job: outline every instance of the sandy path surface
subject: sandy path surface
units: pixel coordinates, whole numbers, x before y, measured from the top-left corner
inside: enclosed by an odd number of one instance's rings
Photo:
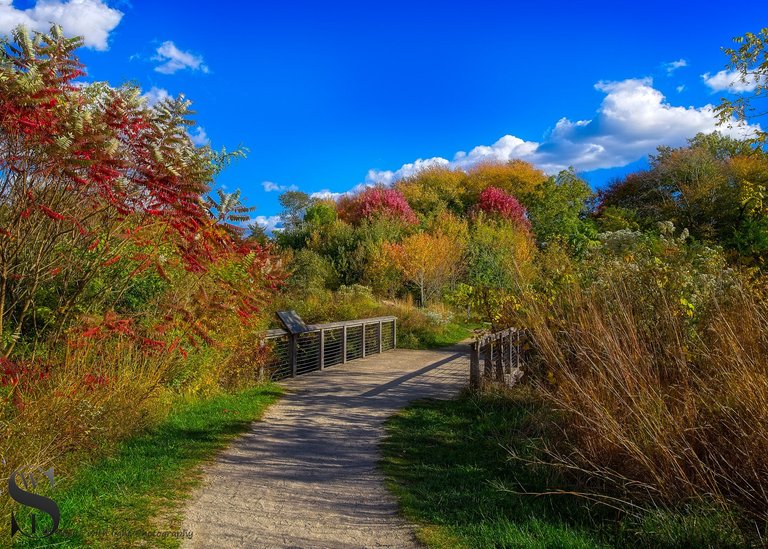
[[[451,350],[427,351],[395,350],[285,381],[288,394],[266,412],[265,417],[206,468],[204,484],[194,495],[187,509],[183,528],[194,535],[183,546],[199,548],[227,547],[272,548],[279,547],[306,548],[417,547],[412,529],[397,513],[396,502],[386,489],[377,465],[384,420],[412,400],[427,397],[446,398],[455,394],[466,384],[468,376],[468,358],[463,347]]]

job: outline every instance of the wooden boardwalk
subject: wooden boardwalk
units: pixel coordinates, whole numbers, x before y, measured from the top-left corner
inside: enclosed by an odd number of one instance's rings
[[[313,548],[416,547],[412,529],[397,513],[396,502],[386,489],[377,465],[384,420],[412,400],[420,398],[449,398],[467,385],[469,368],[468,347],[434,351],[395,350],[284,381],[288,394],[268,410],[263,419],[206,468],[204,484],[194,495],[188,507],[183,527],[193,535],[184,547],[270,547]]]

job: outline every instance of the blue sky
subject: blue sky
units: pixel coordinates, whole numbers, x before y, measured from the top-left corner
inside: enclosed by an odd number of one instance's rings
[[[227,170],[218,181],[228,189],[239,188],[264,223],[280,211],[277,198],[281,189],[296,188],[309,192],[345,192],[365,182],[388,182],[432,162],[467,167],[480,160],[522,157],[551,172],[572,164],[595,186],[642,163],[659,144],[678,145],[698,131],[712,130],[712,115],[706,106],[737,90],[728,88],[730,74],[720,73],[726,60],[720,49],[736,36],[768,25],[768,5],[757,2],[742,10],[721,3],[689,2],[339,2],[212,2],[68,0],[0,1],[0,33],[20,22],[41,29],[50,21],[60,22],[68,34],[85,34],[87,47],[79,52],[92,80],[137,82],[154,97],[182,93],[194,101],[199,127],[192,132],[196,140],[230,148],[243,144],[251,150],[248,158]]]

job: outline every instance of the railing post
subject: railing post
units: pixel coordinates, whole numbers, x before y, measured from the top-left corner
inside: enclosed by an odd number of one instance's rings
[[[347,325],[345,324],[342,329],[342,363],[346,363],[347,361]]]
[[[366,325],[363,321],[362,325],[361,334],[362,341],[361,342],[361,346],[362,354],[361,358],[365,358],[366,354]]]
[[[505,336],[503,333],[498,339],[498,348],[496,360],[496,380],[500,382],[504,382],[504,368],[503,361],[504,363],[505,345]]]
[[[325,349],[325,330],[321,328],[320,332],[319,349],[319,362],[320,370],[323,370],[325,365],[324,357]]]
[[[298,341],[298,334],[290,334],[289,339],[289,357],[291,368],[291,376],[296,378],[297,374],[297,363]]]
[[[378,352],[380,355],[383,351],[383,344],[382,327],[382,323],[381,319],[378,323]]]
[[[397,333],[396,324],[397,320],[395,317],[392,322],[392,331],[393,345],[393,349],[398,347],[397,346]]]
[[[470,361],[470,388],[476,389],[480,387],[480,348],[479,341],[476,341],[471,344]]]
[[[485,343],[484,365],[483,372],[484,376],[490,377],[492,370],[492,364],[493,342],[491,339],[487,339]]]

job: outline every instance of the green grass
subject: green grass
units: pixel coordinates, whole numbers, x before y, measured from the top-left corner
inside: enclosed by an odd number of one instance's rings
[[[537,548],[585,548],[642,544],[647,547],[730,547],[744,545],[745,540],[715,515],[695,508],[691,514],[673,513],[649,513],[640,519],[631,519],[603,506],[592,504],[584,498],[566,495],[532,495],[554,489],[568,489],[567,483],[550,468],[510,457],[510,449],[520,457],[532,457],[544,433],[538,427],[545,412],[523,389],[513,396],[464,394],[459,399],[444,401],[426,400],[414,403],[387,422],[387,437],[383,444],[382,466],[390,488],[398,496],[403,514],[418,525],[417,537],[430,548],[492,547]]]
[[[52,547],[124,547],[137,545],[168,547],[178,546],[180,540],[160,537],[163,532],[177,532],[181,524],[181,504],[200,481],[199,464],[213,456],[237,435],[247,430],[251,422],[261,416],[264,410],[280,396],[282,390],[277,385],[268,384],[233,394],[223,394],[207,400],[178,403],[164,421],[152,430],[122,442],[114,454],[80,470],[66,485],[54,490],[53,496],[60,508],[62,517],[59,531],[47,540]],[[17,546],[27,546],[17,535]],[[29,546],[42,546],[36,543]]]
[[[506,436],[527,431],[533,408],[499,396],[477,397],[467,394],[458,399],[446,401],[421,401],[413,404],[387,422],[387,437],[383,445],[383,468],[406,516],[420,525],[416,535],[430,547],[448,548],[471,547],[483,548],[492,547],[601,547],[604,543],[589,528],[582,502],[566,496],[551,498],[512,494],[508,491],[538,491],[545,487],[548,479],[519,462],[511,461],[501,442],[510,439],[516,442],[514,450],[528,454],[531,442],[525,437],[514,438]]]
[[[398,346],[402,348],[417,349],[432,349],[450,346],[471,337],[474,329],[483,327],[482,323],[458,321],[453,321],[442,326],[436,327],[417,327],[410,330],[404,329],[399,326],[400,333],[398,335]]]

